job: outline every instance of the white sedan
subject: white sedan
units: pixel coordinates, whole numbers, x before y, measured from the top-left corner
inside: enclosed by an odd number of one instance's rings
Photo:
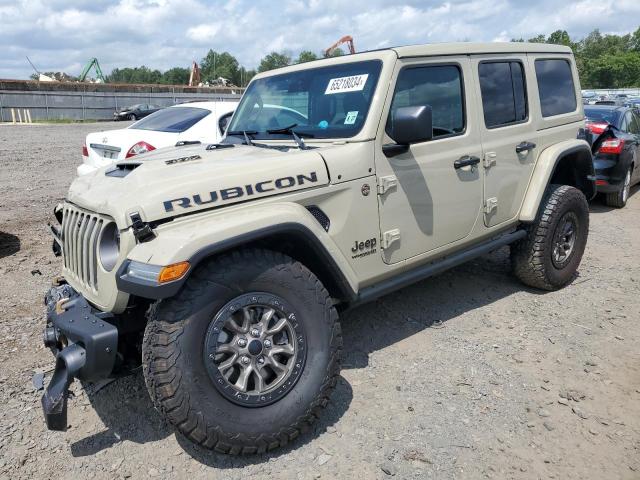
[[[122,129],[91,133],[87,135],[85,143],[82,148],[83,163],[77,168],[78,175],[84,175],[111,164],[155,149],[172,146],[179,142],[216,143],[221,139],[232,114],[239,103],[234,101],[210,101],[179,104],[158,111]]]

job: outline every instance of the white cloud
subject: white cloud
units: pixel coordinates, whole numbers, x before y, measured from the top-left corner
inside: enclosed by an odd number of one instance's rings
[[[28,55],[41,70],[65,70],[75,75],[89,58],[97,57],[106,72],[116,67],[144,65],[154,68],[165,69],[178,65],[187,67],[193,59],[201,59],[209,49],[231,52],[248,69],[257,66],[261,57],[273,50],[286,50],[294,56],[303,48],[319,53],[343,35],[352,34],[358,51],[414,43],[453,41],[503,41],[566,29],[573,38],[583,37],[596,27],[603,32],[624,33],[639,28],[640,2],[635,0],[580,0],[569,3],[546,0],[525,3],[515,0],[453,0],[443,1],[421,0],[285,0],[276,2],[272,0],[109,0],[0,0],[0,78],[26,78],[32,71],[23,56]]]
[[[216,24],[202,24],[197,26],[189,28],[187,31],[187,37],[195,42],[199,43],[210,42],[214,40],[220,29],[220,25]]]

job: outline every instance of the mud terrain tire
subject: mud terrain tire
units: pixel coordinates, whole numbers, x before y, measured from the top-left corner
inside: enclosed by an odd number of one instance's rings
[[[535,221],[527,226],[528,235],[523,239],[511,245],[511,260],[514,273],[526,285],[550,291],[560,289],[572,281],[582,258],[587,241],[589,225],[589,213],[587,200],[582,192],[573,187],[565,185],[550,185],[544,195]]]
[[[314,274],[302,264],[283,254],[261,249],[249,249],[232,252],[210,260],[195,269],[180,292],[173,298],[160,301],[151,307],[143,341],[143,368],[146,385],[155,406],[168,421],[190,440],[206,448],[229,454],[244,454],[261,453],[287,444],[309,428],[327,404],[339,374],[342,339],[338,316],[328,292]],[[264,294],[269,299],[280,298],[295,315],[294,319],[301,336],[290,335],[295,341],[304,339],[306,360],[302,360],[299,374],[281,397],[267,404],[249,405],[241,404],[243,398],[229,398],[228,391],[216,384],[212,375],[213,360],[207,365],[207,348],[213,348],[209,342],[210,335],[220,324],[220,315],[235,308],[237,299],[251,299]],[[265,322],[260,313],[258,326]],[[245,340],[255,341],[247,332]],[[250,361],[258,369],[256,357]],[[220,376],[224,370],[213,367]],[[254,377],[254,389],[259,381]],[[217,377],[218,382],[222,384],[224,379]],[[254,335],[254,328],[246,330]],[[250,398],[265,398],[258,395]]]

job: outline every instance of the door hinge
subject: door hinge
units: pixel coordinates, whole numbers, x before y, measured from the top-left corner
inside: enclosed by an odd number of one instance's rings
[[[384,176],[379,178],[379,183],[377,187],[379,195],[384,195],[388,190],[397,186],[397,177],[390,175],[392,176]]]
[[[496,164],[496,160],[497,154],[494,152],[486,152],[484,156],[483,166],[486,168],[490,168],[492,166]]]
[[[400,240],[400,229],[393,229],[383,233],[381,241],[381,245],[383,249],[387,249],[393,243]]]
[[[484,209],[485,214],[489,214],[490,213],[495,209],[497,208],[498,204],[498,199],[495,197],[493,197],[488,199],[487,198]]]

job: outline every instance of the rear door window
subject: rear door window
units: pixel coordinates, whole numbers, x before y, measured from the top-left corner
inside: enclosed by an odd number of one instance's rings
[[[130,127],[134,129],[149,130],[174,133],[180,133],[190,128],[205,117],[211,113],[210,110],[192,107],[173,107],[159,110],[144,118]]]
[[[506,62],[484,62],[479,64],[479,76],[485,124],[487,128],[495,128],[525,121],[527,117],[527,101],[524,74],[522,64],[516,61]]]
[[[577,103],[571,67],[569,61],[562,59],[539,59],[535,61],[535,67],[537,80],[542,113],[542,117],[548,117],[573,112],[577,109]]]
[[[636,113],[631,113],[631,120],[629,128],[629,133],[637,135],[640,134],[640,116]]]

